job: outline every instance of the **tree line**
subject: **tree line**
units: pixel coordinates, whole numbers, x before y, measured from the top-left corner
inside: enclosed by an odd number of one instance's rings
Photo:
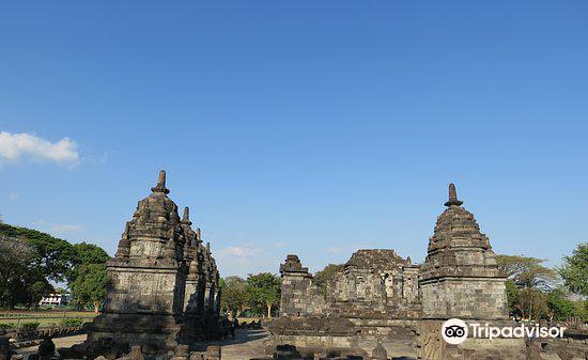
[[[64,240],[36,230],[0,223],[0,307],[13,309],[18,306],[30,308],[37,307],[40,300],[45,296],[56,292],[55,285],[66,283],[70,291],[75,305],[79,307],[92,306],[96,312],[104,298],[107,282],[105,262],[111,258],[103,249],[93,244],[81,243],[72,244]]]
[[[574,249],[572,254],[564,257],[561,266],[551,268],[544,265],[547,260],[531,257],[508,255],[497,255],[497,265],[508,275],[506,284],[509,309],[511,315],[525,319],[537,321],[544,320],[565,320],[571,317],[578,317],[584,322],[588,322],[588,243],[581,243]]]
[[[250,273],[246,279],[236,276],[230,276],[221,280],[221,307],[223,311],[234,316],[257,316],[270,317],[278,312],[278,308],[280,300],[280,294],[281,280],[279,276],[267,272],[254,275]]]

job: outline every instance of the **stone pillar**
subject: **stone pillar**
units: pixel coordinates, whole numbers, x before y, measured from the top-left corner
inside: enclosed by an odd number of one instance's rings
[[[405,265],[402,269],[402,298],[408,301],[417,301],[419,298],[419,283],[418,285],[419,277],[419,273],[420,267],[417,265]]]
[[[191,262],[189,266],[189,273],[186,282],[185,290],[184,309],[185,312],[191,305],[195,309],[197,308],[198,294],[199,291],[198,286],[200,282],[200,271],[198,259],[194,258]]]
[[[313,284],[313,278],[306,267],[303,267],[297,255],[287,255],[285,263],[280,265],[280,271],[282,278],[280,305],[280,316],[292,316],[316,314],[322,314],[326,308],[326,302],[319,288]]]

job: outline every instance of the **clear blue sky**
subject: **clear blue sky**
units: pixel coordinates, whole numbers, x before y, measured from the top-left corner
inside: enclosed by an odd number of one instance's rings
[[[276,270],[287,253],[297,253],[314,272],[330,262],[344,262],[356,248],[394,248],[401,254],[422,262],[437,215],[442,212],[449,182],[455,182],[466,207],[474,213],[497,253],[522,254],[549,259],[554,266],[580,242],[588,240],[588,1],[211,1],[205,2],[115,1],[5,1],[0,7],[0,132],[0,212],[7,223],[38,228],[73,241],[93,241],[113,253],[138,200],[148,195],[159,168],[167,169],[170,196],[181,207],[188,205],[219,260],[222,276]]]

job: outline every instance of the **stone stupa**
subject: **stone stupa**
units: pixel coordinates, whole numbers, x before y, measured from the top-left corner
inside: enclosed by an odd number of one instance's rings
[[[173,349],[180,343],[204,338],[201,322],[210,318],[211,333],[215,330],[218,314],[211,309],[206,314],[204,303],[214,303],[217,307],[220,300],[218,292],[218,271],[209,250],[204,250],[198,231],[192,231],[188,207],[184,211],[184,219],[179,218],[177,205],[166,195],[170,192],[166,187],[166,173],[162,170],[159,174],[157,185],[151,189],[152,193],[147,197],[139,201],[132,219],[127,223],[114,258],[107,263],[108,288],[102,314],[87,326],[89,342],[108,339],[117,343],[132,346],[149,344],[154,345],[160,350]],[[207,293],[209,299],[204,298],[205,289],[211,289],[214,293]],[[204,271],[216,274],[216,278],[207,277]]]
[[[420,272],[420,290],[425,316],[430,318],[493,319],[508,319],[508,310],[505,283],[507,277],[498,269],[495,256],[487,236],[481,233],[473,214],[462,207],[463,202],[458,200],[455,185],[449,184],[449,199],[444,205],[448,208],[438,217],[433,236],[430,239],[427,256]]]

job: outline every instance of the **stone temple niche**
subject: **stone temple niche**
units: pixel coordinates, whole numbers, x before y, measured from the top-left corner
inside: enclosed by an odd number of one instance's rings
[[[433,236],[430,238],[427,257],[421,268],[420,288],[425,316],[434,318],[491,319],[508,319],[508,313],[505,283],[506,279],[497,266],[495,256],[487,236],[482,233],[473,215],[461,206],[463,202],[458,200],[455,185],[449,184],[449,199],[444,205],[448,208],[438,217]]]
[[[392,275],[387,273],[386,272],[383,276],[385,292],[386,294],[386,298],[393,298],[394,296],[394,280]]]
[[[413,266],[409,258],[403,260],[394,250],[382,249],[363,249],[356,252],[352,255],[348,262],[341,266],[334,278],[329,284],[327,298],[332,306],[333,311],[351,314],[373,310],[382,313],[399,316],[410,308],[412,313],[418,312],[419,303],[418,294],[418,266]]]
[[[132,219],[128,221],[114,258],[107,263],[107,273],[109,281],[103,313],[87,326],[89,342],[108,338],[120,344],[132,345],[155,344],[160,350],[173,348],[179,343],[206,337],[204,330],[206,324],[210,325],[207,330],[211,336],[215,329],[218,304],[218,272],[209,248],[203,248],[199,230],[192,231],[188,207],[184,211],[184,219],[179,218],[177,205],[166,195],[170,192],[166,187],[166,173],[161,171],[156,185],[149,196],[139,202]],[[214,305],[205,307],[204,302]]]

